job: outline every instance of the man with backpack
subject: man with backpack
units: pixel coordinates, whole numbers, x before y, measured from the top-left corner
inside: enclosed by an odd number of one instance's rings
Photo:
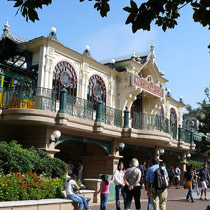
[[[161,167],[159,164],[159,159],[157,158],[153,158],[152,161],[152,166],[147,170],[146,177],[146,182],[147,196],[150,197],[151,195],[153,210],[166,210],[167,193],[168,181],[168,175],[166,170],[165,167]]]

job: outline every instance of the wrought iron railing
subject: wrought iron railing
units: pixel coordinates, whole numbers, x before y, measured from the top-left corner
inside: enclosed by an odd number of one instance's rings
[[[169,133],[169,126],[168,122],[169,122],[167,118],[164,118],[160,116],[156,115],[149,114],[143,113],[141,113],[133,112],[133,128],[139,129],[154,130],[165,131],[163,132]]]
[[[191,133],[190,130],[186,128],[182,128],[184,127],[180,128],[180,140],[186,142],[187,143],[191,143],[191,137],[190,139],[191,135],[190,137]]]
[[[71,115],[80,118],[91,120],[93,121],[93,115],[94,107],[94,103],[90,101],[76,97],[68,95],[66,98],[66,113]]]
[[[56,94],[54,90],[44,88],[30,87],[25,88],[21,87],[17,88],[5,88],[0,90],[0,108],[9,109],[13,108],[28,109],[38,109],[45,110],[56,111]]]
[[[118,127],[122,127],[122,111],[117,109],[116,109],[103,105],[102,108],[102,121],[106,124],[113,125]]]
[[[173,139],[178,139],[177,133],[178,134],[177,130],[177,126],[176,126],[172,124],[171,126],[170,124],[170,133]]]

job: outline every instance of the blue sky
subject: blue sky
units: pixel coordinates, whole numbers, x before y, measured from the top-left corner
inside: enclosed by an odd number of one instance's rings
[[[53,3],[47,7],[43,7],[43,10],[39,10],[40,21],[34,23],[30,22],[26,22],[24,18],[19,14],[15,16],[17,9],[12,7],[13,3],[6,0],[1,2],[0,27],[3,29],[7,16],[9,19],[10,31],[29,40],[41,36],[47,36],[52,26],[56,27],[58,40],[63,44],[81,53],[83,52],[86,45],[89,45],[92,57],[98,61],[109,58],[131,54],[134,48],[136,52],[149,51],[152,41],[154,41],[155,47],[157,64],[164,72],[166,77],[169,81],[166,85],[171,91],[172,97],[178,100],[182,95],[185,104],[190,104],[196,108],[196,103],[204,99],[204,89],[210,85],[210,54],[207,47],[210,42],[210,31],[203,27],[198,23],[194,23],[192,16],[192,10],[190,7],[182,9],[181,16],[175,29],[164,32],[157,26],[153,24],[150,32],[146,31],[139,31],[133,35],[131,29],[131,25],[125,25],[127,14],[122,8],[129,5],[129,0],[110,0],[111,10],[106,18],[102,18],[99,14],[93,7],[93,2],[86,1],[81,3],[77,0],[53,0]]]

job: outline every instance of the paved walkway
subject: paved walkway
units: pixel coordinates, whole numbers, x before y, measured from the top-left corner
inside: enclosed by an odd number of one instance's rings
[[[186,198],[187,190],[184,190],[183,188],[181,189],[168,189],[168,193],[167,210],[206,210],[207,206],[210,205],[210,201],[201,201],[195,192],[193,193],[196,203],[186,202]],[[146,194],[144,190],[142,190],[141,201],[141,209],[143,210],[147,210],[147,199]],[[109,202],[107,206],[107,210],[114,210],[116,209],[115,204],[115,202]],[[91,205],[91,210],[99,210],[100,208],[99,204],[95,204]],[[133,210],[135,209],[134,201],[131,208]],[[210,198],[210,189],[208,189],[208,198]],[[123,205],[121,205],[121,209],[123,210]]]

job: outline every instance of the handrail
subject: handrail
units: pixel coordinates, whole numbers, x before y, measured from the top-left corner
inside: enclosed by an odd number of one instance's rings
[[[93,120],[93,115],[94,107],[94,103],[90,101],[80,98],[68,95],[66,98],[66,110],[67,114],[69,114],[76,117],[90,120],[94,121]]]
[[[113,125],[118,127],[122,127],[122,111],[117,109],[112,108],[104,105],[102,105],[102,121],[106,124]]]
[[[1,88],[0,91],[0,108],[7,109],[15,108],[26,109],[38,109],[45,110],[56,111],[56,94],[54,90],[44,88],[34,87],[26,87],[28,88],[22,87],[17,87],[15,88]]]
[[[169,133],[169,120],[166,118],[156,115],[155,115],[144,113],[133,112],[133,128],[139,129],[154,130],[164,131],[165,133]]]

